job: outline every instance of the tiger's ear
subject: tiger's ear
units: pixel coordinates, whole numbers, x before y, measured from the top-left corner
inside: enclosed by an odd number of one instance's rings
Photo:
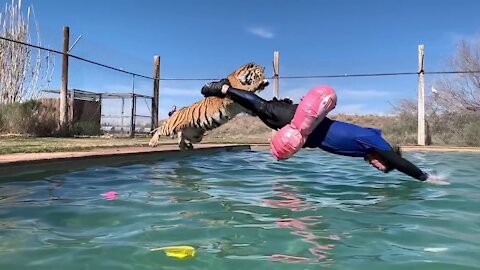
[[[251,68],[257,66],[255,62],[250,62],[246,64],[245,63],[245,68]]]

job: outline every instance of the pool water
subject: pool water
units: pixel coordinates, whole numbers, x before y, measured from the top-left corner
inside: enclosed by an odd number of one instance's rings
[[[267,151],[226,152],[207,156],[195,156],[179,159],[166,159],[154,163],[91,167],[84,170],[5,181],[0,183],[0,269],[229,269],[441,269],[480,269],[480,154],[405,152],[406,157],[421,167],[447,176],[451,184],[443,186],[422,183],[396,172],[384,174],[370,167],[361,159],[336,156],[319,151],[302,150],[295,157],[283,162],[276,162]],[[164,252],[149,249],[173,245],[190,245],[196,248],[196,257],[181,260],[166,256]],[[100,194],[114,190],[119,194],[112,200]]]

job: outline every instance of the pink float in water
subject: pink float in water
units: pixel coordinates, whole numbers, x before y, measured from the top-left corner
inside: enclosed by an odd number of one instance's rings
[[[118,193],[115,191],[110,191],[108,192],[100,194],[106,199],[109,200],[113,200],[117,198]]]

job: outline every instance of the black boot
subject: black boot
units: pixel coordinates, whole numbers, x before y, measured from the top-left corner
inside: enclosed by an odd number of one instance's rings
[[[224,98],[226,95],[222,93],[222,86],[226,84],[230,86],[228,79],[223,79],[217,82],[211,82],[204,85],[201,90],[202,95],[206,97],[214,96],[222,98]]]

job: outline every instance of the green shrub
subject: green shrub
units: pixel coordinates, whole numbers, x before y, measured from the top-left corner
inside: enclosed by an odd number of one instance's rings
[[[435,144],[452,145],[480,145],[479,143],[475,143],[475,136],[474,132],[475,128],[473,124],[478,122],[479,116],[478,114],[466,111],[457,111],[455,112],[447,112],[436,115],[432,118],[431,134],[433,143]]]
[[[479,146],[480,144],[480,121],[476,121],[470,123],[465,126],[464,133],[464,139],[466,144],[468,145],[472,145]]]
[[[382,133],[389,142],[393,144],[417,144],[417,119],[413,118],[413,116],[409,114],[400,114],[399,116],[393,119],[385,124],[382,129]]]
[[[29,101],[22,103],[17,102],[9,104],[2,105],[0,111],[0,118],[2,118],[2,124],[1,131],[3,132],[20,134],[29,132],[32,124],[35,124],[34,120],[39,104],[34,101]]]
[[[44,106],[38,101],[30,100],[25,102],[18,102],[0,105],[0,133],[7,133],[42,136],[50,136],[56,133],[58,125],[57,119],[53,109]]]
[[[97,136],[101,134],[101,128],[99,123],[91,121],[81,121],[73,124],[71,130],[71,134],[74,135],[80,135]]]

